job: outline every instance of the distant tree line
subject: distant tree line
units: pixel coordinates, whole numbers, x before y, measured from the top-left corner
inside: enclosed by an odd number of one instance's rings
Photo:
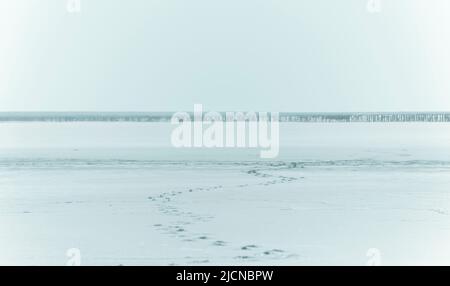
[[[170,122],[173,113],[169,112],[73,112],[2,112],[0,115],[0,122],[30,122],[34,121],[43,122]],[[450,122],[450,112],[409,112],[355,113],[297,113],[292,112],[288,113],[279,113],[279,122]],[[223,118],[225,118],[225,113],[223,113]]]

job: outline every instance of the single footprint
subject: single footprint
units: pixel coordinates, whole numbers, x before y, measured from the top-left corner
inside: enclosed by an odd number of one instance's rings
[[[213,245],[218,246],[225,246],[226,244],[226,242],[225,241],[217,240],[219,241],[215,241],[213,244]]]
[[[271,249],[273,250],[264,251],[263,254],[266,255],[270,255],[278,253],[284,253],[284,251],[279,249]]]
[[[245,255],[241,255],[241,256],[234,257],[237,259],[245,259],[243,260],[247,259],[251,259],[253,257]]]
[[[257,246],[252,244],[253,245],[246,245],[240,248],[243,250],[249,250],[257,248]]]

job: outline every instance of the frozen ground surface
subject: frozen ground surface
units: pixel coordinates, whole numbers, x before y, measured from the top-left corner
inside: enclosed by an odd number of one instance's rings
[[[3,139],[0,143],[0,265],[65,265],[68,259],[65,252],[72,247],[80,250],[82,265],[162,265],[209,264],[232,265],[252,264],[271,265],[364,265],[372,258],[367,256],[368,249],[377,248],[383,265],[450,264],[450,125],[434,123],[361,124],[284,124],[281,128],[281,146],[279,158],[269,161],[258,160],[258,150],[173,149],[168,145],[171,128],[166,124],[108,123],[2,123],[0,129]]]

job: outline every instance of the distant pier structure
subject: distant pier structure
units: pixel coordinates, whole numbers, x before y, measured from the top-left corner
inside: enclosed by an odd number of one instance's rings
[[[280,113],[280,121],[285,122],[450,122],[450,112],[379,112],[381,113],[374,112],[372,113]]]
[[[0,112],[0,123],[3,122],[170,122],[174,112]],[[281,112],[279,115],[279,122],[315,122],[322,123],[345,122],[442,122],[450,122],[450,112],[362,112],[342,113],[338,112],[332,113],[312,113],[290,112]],[[225,112],[221,112],[223,119],[225,120]]]

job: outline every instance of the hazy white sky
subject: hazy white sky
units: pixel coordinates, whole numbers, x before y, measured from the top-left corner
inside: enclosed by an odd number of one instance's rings
[[[206,109],[219,110],[328,111],[371,111],[450,110],[450,0],[383,0],[381,13],[369,13],[366,8],[367,0],[307,0],[81,0],[81,13],[68,13],[65,0],[0,0],[0,111],[32,110],[85,111],[131,111],[192,110],[194,103],[202,103]]]

